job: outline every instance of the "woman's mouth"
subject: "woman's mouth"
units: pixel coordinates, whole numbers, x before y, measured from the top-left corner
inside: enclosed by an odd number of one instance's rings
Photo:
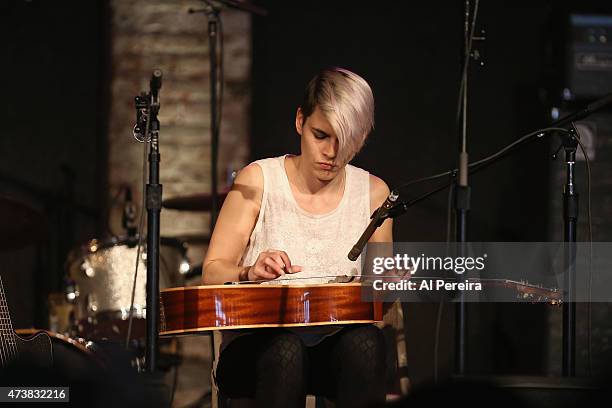
[[[317,163],[320,168],[324,170],[329,170],[327,171],[333,170],[335,166],[332,164],[321,162],[319,162]]]

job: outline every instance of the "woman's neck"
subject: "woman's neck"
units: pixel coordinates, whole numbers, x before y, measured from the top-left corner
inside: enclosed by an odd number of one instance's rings
[[[302,156],[288,156],[290,165],[293,171],[293,183],[302,194],[321,195],[333,194],[344,190],[345,172],[344,168],[340,169],[335,177],[329,180],[322,180],[318,178],[313,174],[312,169],[307,168],[302,161]]]

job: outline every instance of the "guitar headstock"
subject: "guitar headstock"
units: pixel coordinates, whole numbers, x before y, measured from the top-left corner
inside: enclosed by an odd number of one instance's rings
[[[552,305],[560,305],[563,301],[563,295],[557,288],[550,288],[537,284],[533,284],[526,281],[521,281],[505,280],[501,283],[504,287],[516,290],[518,299],[529,300],[535,303],[549,303]]]

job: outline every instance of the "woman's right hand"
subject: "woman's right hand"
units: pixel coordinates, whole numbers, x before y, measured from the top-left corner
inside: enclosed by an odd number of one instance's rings
[[[266,280],[272,280],[286,273],[296,273],[301,271],[303,267],[296,265],[292,265],[287,253],[283,251],[270,249],[259,254],[254,264],[247,270],[247,280],[251,281]]]

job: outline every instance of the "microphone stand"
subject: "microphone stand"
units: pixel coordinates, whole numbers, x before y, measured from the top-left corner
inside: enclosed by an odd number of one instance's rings
[[[577,145],[577,134],[572,122],[580,120],[605,107],[612,104],[612,93],[595,101],[584,108],[559,119],[548,128],[533,132],[510,144],[495,154],[471,164],[467,164],[467,160],[462,163],[468,173],[476,173],[508,155],[519,146],[525,144],[535,137],[540,139],[548,132],[562,132],[562,140],[561,147],[565,149],[566,179],[563,195],[564,240],[566,244],[565,259],[564,284],[568,302],[563,302],[563,376],[575,376],[575,322],[576,238],[576,229],[579,211],[579,204],[575,181],[575,157]],[[451,186],[459,170],[455,169],[449,171],[403,184],[392,192],[382,206],[378,208],[372,216],[372,221],[349,254],[349,259],[354,260],[359,256],[365,244],[377,228],[386,218],[394,218],[406,212],[408,208],[441,191]],[[429,181],[450,176],[452,180],[410,201],[398,201],[399,192],[410,185],[425,181]],[[457,238],[466,239],[465,226],[458,229]],[[460,354],[457,362],[465,364],[465,354]],[[568,130],[561,127],[572,124],[572,129]],[[465,346],[465,342],[460,342],[460,352]],[[460,376],[465,366],[459,364]],[[459,331],[464,335],[466,331]]]
[[[579,197],[575,187],[575,159],[577,144],[575,129],[571,129],[569,133],[563,137],[562,145],[565,152],[566,174],[566,182],[564,187],[563,196],[564,240],[566,244],[564,250],[565,257],[564,284],[568,301],[563,303],[563,334],[562,351],[563,355],[562,366],[562,374],[567,377],[575,375],[575,365],[576,307],[575,298],[576,276],[576,232],[579,210]]]
[[[210,233],[212,236],[218,213],[218,154],[219,132],[219,123],[217,101],[217,87],[218,83],[217,76],[217,45],[219,10],[210,4],[206,9],[206,14],[208,18],[209,57],[210,65],[211,121],[211,199],[210,222]]]
[[[467,100],[469,64],[475,19],[470,26],[470,0],[466,0],[464,16],[464,56],[462,78],[462,116],[461,120],[462,132],[460,139],[460,150],[458,162],[459,176],[458,183],[453,190],[454,197],[453,201],[457,219],[456,230],[456,241],[458,245],[458,255],[463,257],[465,250],[465,242],[467,242],[467,229],[468,213],[470,209],[470,197],[471,191],[468,182],[467,124]],[[464,293],[460,292],[456,309],[456,329],[455,362],[457,375],[465,375],[466,353],[467,305],[464,298]]]
[[[159,145],[159,134],[160,124],[157,116],[160,108],[158,92],[159,88],[155,89],[156,77],[159,82],[157,86],[161,88],[161,71],[155,69],[151,81],[151,94],[149,110],[150,118],[150,130],[149,175],[149,182],[146,187],[147,229],[147,286],[146,304],[147,309],[146,352],[145,356],[146,370],[152,373],[156,370],[158,352],[159,284],[159,253],[160,231],[160,218],[162,199],[162,186],[159,182],[159,164],[160,160]]]
[[[201,12],[205,13],[208,19],[208,37],[209,51],[210,73],[210,85],[211,141],[211,198],[210,221],[210,234],[212,234],[218,215],[218,160],[219,138],[220,122],[217,91],[218,79],[217,73],[218,69],[217,56],[217,39],[220,34],[218,30],[220,20],[219,15],[221,8],[215,5],[210,0],[202,0],[207,6],[203,9],[189,9],[189,13],[196,13]],[[259,7],[238,1],[232,0],[219,0],[218,2],[228,7],[230,7],[253,14],[263,16],[267,16],[267,11]]]
[[[159,95],[162,79],[162,72],[154,69],[150,83],[150,90],[149,94],[143,93],[136,97],[137,122],[134,128],[134,136],[139,142],[150,143],[148,159],[149,165],[149,177],[145,193],[145,201],[147,212],[147,248],[146,315],[146,334],[145,367],[147,372],[154,373],[156,369],[158,352],[159,298],[159,253],[160,231],[160,218],[162,199],[162,186],[159,182],[160,157],[159,148],[159,134],[160,124],[158,118],[160,106]]]
[[[565,254],[564,285],[566,289],[568,302],[563,302],[562,357],[562,376],[569,377],[575,375],[576,319],[575,289],[576,285],[576,230],[579,212],[579,195],[576,190],[575,177],[575,159],[577,144],[574,122],[580,120],[612,103],[612,94],[607,95],[593,102],[582,109],[569,114],[553,123],[551,126],[565,126],[571,123],[572,127],[568,134],[564,135],[559,149],[563,148],[565,153],[566,173],[566,180],[563,189],[563,207]],[[555,153],[553,159],[557,158]]]

